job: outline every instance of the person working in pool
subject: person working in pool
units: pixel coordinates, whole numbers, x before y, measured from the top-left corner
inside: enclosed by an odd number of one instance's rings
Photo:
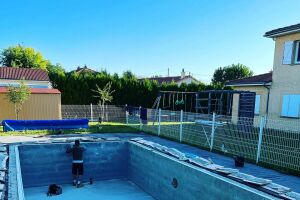
[[[81,180],[83,173],[83,153],[85,150],[85,148],[81,146],[80,147],[80,142],[79,140],[75,140],[75,145],[73,145],[73,147],[68,146],[67,150],[65,151],[68,153],[72,153],[73,157],[72,166],[73,184],[73,186],[80,187],[84,186],[83,185],[81,181]]]

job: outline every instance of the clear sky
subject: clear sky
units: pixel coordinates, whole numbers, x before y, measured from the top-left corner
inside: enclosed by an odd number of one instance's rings
[[[86,65],[97,70],[105,69],[109,72],[121,73],[126,70],[130,70],[140,76],[166,75],[169,67],[171,75],[178,75],[182,68],[191,73],[204,82],[209,82],[214,70],[218,67],[240,62],[250,67],[257,74],[267,72],[272,69],[274,45],[274,40],[262,37],[264,33],[272,29],[294,24],[300,23],[300,0],[34,0],[1,0],[0,25],[0,49],[13,45],[20,44],[34,48],[42,53],[44,57],[55,63],[60,63],[68,70],[74,69],[78,66]]]

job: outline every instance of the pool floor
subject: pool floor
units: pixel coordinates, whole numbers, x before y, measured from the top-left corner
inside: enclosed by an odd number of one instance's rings
[[[154,198],[140,189],[140,188],[130,181],[126,180],[114,179],[116,180],[98,181],[92,185],[86,184],[81,188],[76,188],[70,185],[62,185],[63,194],[56,196],[52,196],[51,199],[56,200],[100,200],[98,199],[105,200],[153,200]],[[24,188],[25,196],[26,200],[38,200],[49,199],[46,194],[48,188],[49,187],[45,186],[40,187]]]

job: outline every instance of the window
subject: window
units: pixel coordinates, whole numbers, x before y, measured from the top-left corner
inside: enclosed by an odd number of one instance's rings
[[[294,94],[292,95],[284,95],[283,98],[282,105],[282,109],[281,116],[288,117],[298,118],[299,117],[300,101],[300,94]]]
[[[286,41],[284,44],[283,53],[283,57],[282,64],[288,65],[295,64],[300,64],[300,41]]]
[[[297,64],[300,64],[300,41],[296,41],[295,44],[295,61],[293,61]]]
[[[255,101],[255,105],[254,114],[259,115],[260,109],[260,98],[261,96],[260,95],[256,95]]]

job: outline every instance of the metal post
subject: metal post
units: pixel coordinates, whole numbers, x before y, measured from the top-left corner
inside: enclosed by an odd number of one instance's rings
[[[159,109],[158,118],[158,136],[160,136],[161,122],[161,109]]]
[[[139,113],[140,117],[139,115],[139,121],[140,125],[139,126],[140,130],[142,130],[142,125],[141,112],[141,105],[139,108]]]
[[[183,119],[183,110],[181,110],[180,113],[180,142],[182,142],[182,138],[183,132],[182,133]]]
[[[129,114],[127,110],[127,104],[125,104],[125,109],[126,121],[126,125],[128,125],[128,124],[129,118],[128,120]]]
[[[265,118],[263,115],[260,119],[260,124],[259,133],[259,137],[257,149],[256,163],[258,163],[260,155],[261,149],[262,139],[264,126],[265,124]]]
[[[213,148],[214,137],[215,133],[215,115],[216,115],[214,111],[213,113],[212,124],[211,135],[210,150],[211,152]]]
[[[93,123],[93,106],[91,102],[90,106],[90,110],[91,116],[90,118]]]

